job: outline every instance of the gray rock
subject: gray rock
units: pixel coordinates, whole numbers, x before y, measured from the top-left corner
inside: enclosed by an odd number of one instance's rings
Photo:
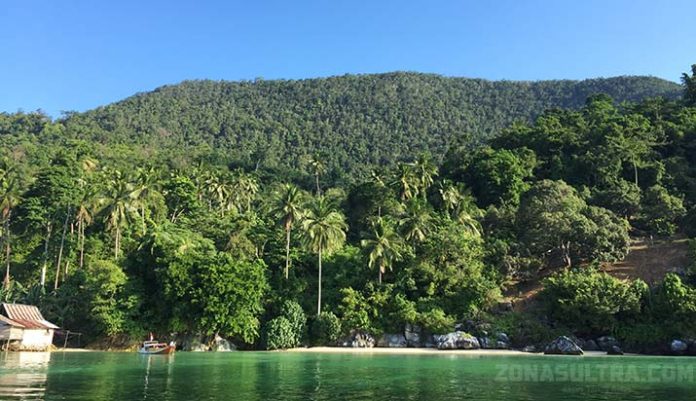
[[[488,336],[478,338],[479,344],[482,349],[509,349],[510,347],[509,337],[504,333],[497,333],[495,338]]]
[[[497,341],[501,342],[510,343],[510,341],[509,337],[506,333],[502,332],[498,332],[496,335]]]
[[[377,342],[377,347],[394,348],[403,348],[407,347],[407,340],[404,335],[400,334],[383,334]]]
[[[535,353],[539,352],[536,346],[532,345],[528,345],[522,348],[523,353],[524,352]]]
[[[621,348],[615,345],[614,345],[607,351],[607,355],[624,355],[624,353]]]
[[[437,343],[433,335],[428,335],[423,343],[423,347],[428,348],[435,348],[437,347]]]
[[[600,350],[607,352],[614,346],[620,347],[620,344],[614,337],[610,336],[602,336],[597,339],[596,342]]]
[[[454,332],[442,335],[434,335],[433,337],[438,349],[480,349],[480,344],[477,338],[468,333],[461,331],[456,331]]]
[[[237,347],[231,342],[217,335],[216,335],[212,342],[212,346],[210,347],[211,351],[222,352],[227,352],[236,351]]]
[[[416,325],[406,324],[404,332],[404,336],[406,340],[408,347],[420,347],[423,345],[422,340],[423,336],[422,335],[422,330],[420,326]]]
[[[595,341],[590,339],[590,340],[585,341],[584,345],[581,348],[585,351],[599,351],[600,349],[596,342]]]
[[[683,354],[688,348],[688,344],[684,341],[676,339],[670,343],[670,349],[673,353],[678,354]]]
[[[373,336],[368,333],[357,331],[352,331],[351,334],[338,343],[343,347],[360,348],[373,348],[375,345],[375,340]]]
[[[545,347],[544,354],[566,355],[583,355],[582,349],[572,340],[566,336],[560,336],[554,340],[549,344]]]

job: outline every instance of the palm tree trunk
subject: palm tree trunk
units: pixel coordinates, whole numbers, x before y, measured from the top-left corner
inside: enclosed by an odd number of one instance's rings
[[[146,224],[145,211],[145,207],[143,204],[141,207],[142,226],[142,234],[145,235],[146,233]]]
[[[114,251],[115,259],[118,259],[119,255],[120,245],[120,229],[117,225],[116,230],[115,236]]]
[[[79,265],[80,269],[82,269],[84,264],[84,219],[80,218],[78,222],[78,241],[80,250]]]
[[[54,284],[54,289],[57,289],[59,281],[61,264],[62,260],[62,256],[64,248],[65,238],[67,231],[68,224],[70,213],[70,208],[68,208],[66,212],[66,216],[64,222],[58,256],[56,266],[56,272]]]
[[[319,182],[319,175],[317,172],[315,175],[316,188],[317,192],[317,196],[321,195],[321,190]]]
[[[286,260],[285,271],[285,275],[286,281],[289,277],[289,270],[290,254],[289,256],[290,248],[290,241],[291,227],[286,228]]]
[[[318,269],[319,267],[318,274],[318,294],[317,313],[318,317],[321,313],[321,309],[322,287],[322,250],[320,246],[318,253]]]
[[[634,159],[633,163],[634,173],[634,177],[636,186],[640,185],[639,184],[638,173],[637,165]]]
[[[5,246],[6,250],[5,254],[6,260],[6,272],[4,280],[4,287],[8,287],[10,283],[10,260],[11,248],[9,238],[9,236],[6,236],[5,241]]]
[[[6,272],[5,277],[3,282],[5,287],[9,286],[10,280],[10,258],[11,254],[10,235],[10,226],[9,224],[11,216],[11,210],[9,210],[6,218],[4,222],[4,238],[5,252]]]
[[[52,231],[52,224],[53,223],[49,222],[46,228],[46,235],[44,247],[44,251],[42,267],[41,272],[40,284],[42,288],[45,286],[46,274],[48,258],[48,251],[50,239]]]

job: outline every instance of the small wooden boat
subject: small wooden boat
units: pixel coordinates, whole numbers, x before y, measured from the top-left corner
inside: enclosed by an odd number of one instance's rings
[[[157,341],[151,340],[149,341],[144,341],[142,347],[137,351],[141,354],[156,355],[168,355],[174,353],[176,348],[175,344],[173,342],[169,344],[163,343]]]

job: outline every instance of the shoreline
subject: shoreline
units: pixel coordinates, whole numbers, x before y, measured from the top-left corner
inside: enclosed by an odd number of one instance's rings
[[[307,347],[305,348],[294,348],[285,350],[271,351],[275,352],[302,353],[329,354],[352,354],[375,355],[447,355],[470,356],[545,356],[554,357],[567,355],[547,355],[542,352],[533,353],[518,350],[496,349],[475,349],[467,350],[463,349],[451,350],[440,350],[436,348],[389,348],[385,347],[363,348],[335,347]],[[589,356],[595,357],[600,356],[616,357],[601,351],[585,351],[583,355],[578,355],[578,357]],[[648,355],[627,353],[622,356],[650,356]]]

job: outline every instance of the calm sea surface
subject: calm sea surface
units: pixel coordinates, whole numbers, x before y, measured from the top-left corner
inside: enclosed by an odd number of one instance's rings
[[[178,401],[201,400],[483,400],[668,400],[675,401],[696,399],[696,358],[630,357],[588,357],[497,356],[449,355],[368,355],[242,352],[226,353],[181,353],[171,356],[143,356],[133,353],[56,353],[51,354],[35,353],[0,353],[0,400],[165,400]]]

